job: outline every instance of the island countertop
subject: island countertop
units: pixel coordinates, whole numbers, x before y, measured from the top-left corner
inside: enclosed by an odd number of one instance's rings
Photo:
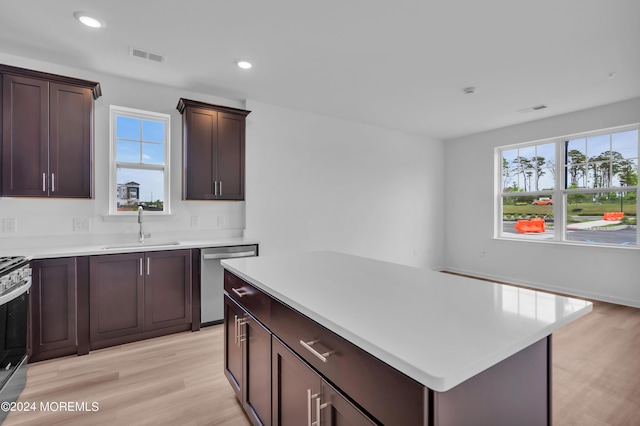
[[[591,302],[517,287],[334,252],[324,251],[226,260],[222,262],[226,269],[425,386],[439,392],[444,392],[513,355],[591,311]]]

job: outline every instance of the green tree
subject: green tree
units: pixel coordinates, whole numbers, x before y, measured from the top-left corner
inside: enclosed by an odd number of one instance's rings
[[[567,167],[570,178],[570,185],[574,185],[577,189],[580,179],[584,177],[586,170],[586,155],[578,150],[570,150],[567,154],[568,159],[568,163]]]

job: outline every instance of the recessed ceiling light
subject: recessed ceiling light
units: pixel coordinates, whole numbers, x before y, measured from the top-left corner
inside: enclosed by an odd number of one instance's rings
[[[246,60],[238,60],[236,63],[237,66],[242,69],[248,69],[252,68],[252,63]]]
[[[78,11],[74,13],[74,17],[83,24],[89,27],[94,28],[101,28],[105,26],[104,22],[98,19],[87,14],[88,13]]]
[[[468,95],[475,94],[476,92],[476,88],[474,87],[468,87],[464,89],[463,88],[463,93]]]

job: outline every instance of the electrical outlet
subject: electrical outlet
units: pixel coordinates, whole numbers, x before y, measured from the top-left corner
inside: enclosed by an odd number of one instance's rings
[[[90,229],[90,219],[88,218],[74,218],[73,221],[73,231],[76,232],[88,232]]]
[[[199,226],[199,217],[197,216],[191,216],[191,228],[198,228]]]
[[[218,228],[225,228],[227,225],[227,220],[226,216],[218,216],[217,221]]]
[[[16,233],[17,231],[17,219],[15,218],[4,218],[2,221],[2,232],[5,233]]]

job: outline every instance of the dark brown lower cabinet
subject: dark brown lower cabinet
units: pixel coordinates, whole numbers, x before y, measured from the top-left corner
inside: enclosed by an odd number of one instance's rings
[[[255,425],[271,425],[271,333],[245,310],[231,299],[225,295],[225,373],[245,411]]]
[[[191,252],[187,250],[92,256],[90,260],[90,336],[91,348],[94,349],[191,329]]]
[[[328,383],[309,366],[278,339],[273,335],[272,340],[272,382],[273,424],[281,426],[296,425],[370,426],[376,424],[352,404],[338,391]]]
[[[30,361],[36,361],[77,353],[77,339],[76,330],[77,320],[76,297],[77,280],[76,271],[76,258],[61,258],[57,259],[31,260],[32,276],[32,286],[30,291],[31,305],[31,352]]]

